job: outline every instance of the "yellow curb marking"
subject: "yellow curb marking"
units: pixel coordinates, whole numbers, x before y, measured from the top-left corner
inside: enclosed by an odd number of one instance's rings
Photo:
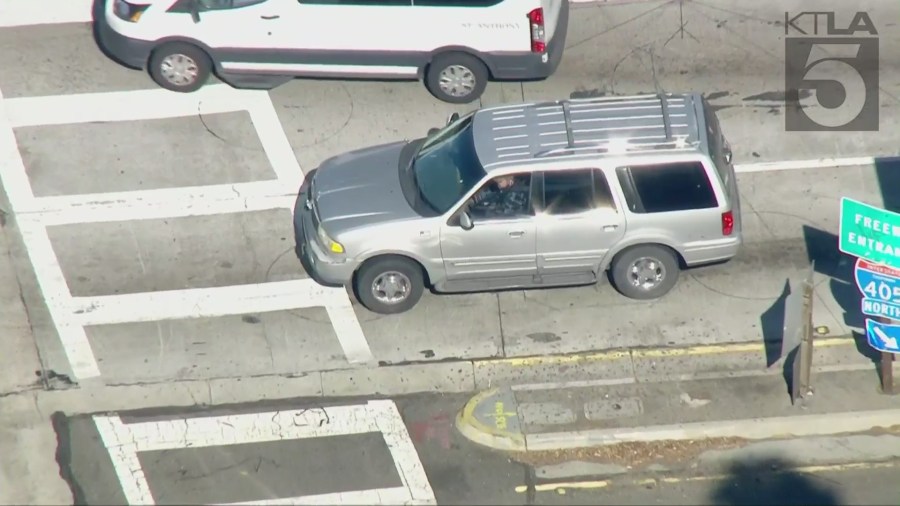
[[[495,422],[494,427],[480,421],[474,414],[475,409],[481,402],[497,393],[499,389],[493,389],[474,395],[466,404],[457,417],[457,425],[466,425],[481,433],[496,437],[509,439],[520,445],[524,445],[524,436],[523,434],[506,430],[507,424],[507,417],[517,416],[517,412],[507,412],[504,403],[500,401],[495,402],[495,410],[491,417]]]
[[[628,351],[608,351],[559,355],[518,357],[480,360],[474,361],[475,367],[484,367],[494,365],[507,365],[515,367],[527,367],[539,365],[553,365],[609,361],[632,357],[641,358],[671,357],[678,356],[697,356],[736,353],[758,353],[767,351],[765,344],[760,342],[742,343],[711,345],[703,345],[667,348],[663,347],[655,348],[636,349]],[[834,347],[855,345],[855,340],[846,337],[814,338],[814,347]]]
[[[713,475],[707,476],[672,477],[647,478],[635,480],[625,480],[621,482],[615,482],[611,480],[547,483],[535,485],[534,489],[538,492],[556,491],[562,493],[562,489],[594,489],[605,488],[614,483],[626,486],[643,486],[659,484],[673,484],[708,481],[718,481],[730,479],[731,475]],[[776,475],[790,472],[816,474],[816,473],[837,472],[868,469],[886,469],[900,466],[900,461],[890,461],[886,462],[861,462],[841,464],[805,466],[780,469],[772,471]],[[516,493],[525,493],[529,489],[524,484],[515,488]]]

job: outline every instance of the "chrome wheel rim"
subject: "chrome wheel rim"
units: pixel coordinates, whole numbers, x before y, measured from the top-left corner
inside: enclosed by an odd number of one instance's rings
[[[633,262],[628,271],[629,279],[633,286],[646,291],[652,290],[660,285],[666,277],[666,270],[664,264],[656,258],[648,257],[642,257]]]
[[[468,68],[462,65],[452,65],[443,69],[439,75],[439,86],[442,91],[447,94],[454,97],[463,97],[472,93],[476,84],[476,79],[473,72]]]
[[[391,305],[400,303],[407,299],[410,293],[412,284],[409,278],[403,273],[396,271],[387,271],[377,276],[373,281],[371,289],[373,297],[380,303]]]
[[[186,86],[192,84],[197,80],[200,70],[195,60],[188,56],[183,54],[171,54],[163,59],[160,64],[160,72],[164,79],[170,83],[177,86]]]

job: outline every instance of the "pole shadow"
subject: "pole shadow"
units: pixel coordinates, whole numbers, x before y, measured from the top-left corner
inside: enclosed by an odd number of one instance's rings
[[[773,366],[782,356],[784,339],[784,328],[786,313],[786,305],[787,299],[791,292],[790,280],[786,280],[782,292],[774,302],[772,306],[763,313],[760,318],[760,325],[763,338],[764,347],[766,358],[766,368]]]
[[[709,503],[723,506],[792,505],[801,506],[837,506],[842,504],[839,493],[829,482],[790,470],[790,462],[775,458],[767,458],[746,462],[735,462],[729,468],[728,477],[712,489]]]

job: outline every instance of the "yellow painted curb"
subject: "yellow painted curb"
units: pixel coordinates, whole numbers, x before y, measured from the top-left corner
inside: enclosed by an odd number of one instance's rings
[[[477,394],[470,399],[456,417],[455,423],[457,430],[467,438],[477,443],[494,449],[506,451],[526,451],[524,434],[520,432],[505,431],[485,424],[478,420],[474,414],[476,407],[482,402],[498,393],[500,389],[491,389]]]

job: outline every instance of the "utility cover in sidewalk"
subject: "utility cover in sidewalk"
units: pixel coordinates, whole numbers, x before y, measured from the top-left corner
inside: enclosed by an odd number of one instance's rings
[[[528,427],[554,425],[568,424],[576,422],[577,418],[576,414],[570,409],[558,403],[546,402],[529,402],[519,404],[518,411],[522,424]]]
[[[637,416],[643,413],[642,403],[640,398],[636,397],[630,397],[620,398],[611,397],[595,399],[584,404],[584,414],[590,420],[594,421],[625,417]]]

